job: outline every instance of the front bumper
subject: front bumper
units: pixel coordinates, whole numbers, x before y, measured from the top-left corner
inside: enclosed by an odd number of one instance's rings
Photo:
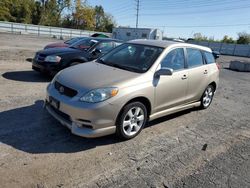
[[[116,129],[116,127],[115,126],[105,127],[107,128],[94,129],[83,127],[79,127],[77,123],[70,121],[64,118],[57,113],[56,112],[53,107],[52,107],[46,102],[45,101],[45,105],[48,112],[63,125],[69,129],[70,129],[72,134],[77,135],[82,137],[91,138],[99,137],[112,134],[115,133]]]
[[[87,104],[79,101],[77,96],[72,98],[62,95],[54,89],[49,89],[47,96],[45,100],[45,106],[48,112],[63,125],[70,129],[72,133],[79,136],[91,138],[103,136],[108,135],[115,133],[116,129],[116,118],[120,110],[116,105],[113,105],[106,102],[101,104]],[[61,104],[57,107],[53,106],[50,101],[52,97]],[[53,87],[52,85],[48,87]]]
[[[32,69],[39,72],[48,74],[53,75],[54,75],[61,70],[57,65],[50,64],[52,65],[45,63],[47,62],[40,62],[33,60],[32,65]]]

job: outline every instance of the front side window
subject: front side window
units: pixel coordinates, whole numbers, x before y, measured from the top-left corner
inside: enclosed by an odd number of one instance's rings
[[[105,53],[109,52],[113,47],[113,42],[100,42],[95,48],[99,50],[100,52],[104,54]]]
[[[187,63],[189,68],[190,68],[203,65],[203,60],[202,55],[200,50],[191,48],[187,48]]]
[[[164,48],[157,47],[138,44],[122,44],[110,52],[98,59],[98,62],[101,63],[115,67],[134,72],[142,73],[147,71],[153,64],[162,52]]]
[[[215,61],[213,54],[209,52],[204,52],[204,53],[206,60],[207,64],[211,64],[216,62]]]
[[[162,61],[161,64],[161,68],[170,68],[174,70],[179,70],[184,69],[185,64],[184,51],[182,48],[179,48],[175,49],[169,52],[166,56]]]

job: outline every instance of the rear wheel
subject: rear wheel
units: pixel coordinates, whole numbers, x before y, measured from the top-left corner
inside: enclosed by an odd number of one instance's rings
[[[138,102],[134,102],[128,104],[124,107],[122,112],[118,118],[117,123],[117,128],[116,132],[119,137],[126,140],[129,139],[133,138],[139,134],[147,121],[147,112],[146,108],[142,103]]]
[[[214,87],[211,85],[209,85],[205,90],[202,96],[201,101],[201,108],[204,109],[208,108],[212,102],[212,101],[214,94]]]

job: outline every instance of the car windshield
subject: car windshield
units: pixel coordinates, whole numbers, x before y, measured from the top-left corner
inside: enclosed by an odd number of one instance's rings
[[[76,42],[69,46],[70,48],[74,48],[78,49],[87,50],[98,42],[98,40],[87,38],[85,39],[83,39]]]
[[[64,42],[66,44],[71,45],[81,39],[80,37],[75,37],[77,38],[72,38]]]
[[[143,73],[147,71],[153,64],[162,52],[163,48],[151,46],[136,44],[130,44],[126,43],[128,44],[123,44],[119,46],[110,52],[98,59],[97,62],[111,66],[130,71],[139,73]]]

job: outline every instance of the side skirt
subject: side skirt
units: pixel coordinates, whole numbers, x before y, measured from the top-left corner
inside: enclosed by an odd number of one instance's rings
[[[197,107],[199,107],[201,103],[200,101],[198,102],[196,102],[189,104],[178,106],[168,109],[167,109],[163,111],[158,112],[151,115],[150,115],[149,119],[150,121],[160,117],[175,113],[181,111],[192,108]]]

